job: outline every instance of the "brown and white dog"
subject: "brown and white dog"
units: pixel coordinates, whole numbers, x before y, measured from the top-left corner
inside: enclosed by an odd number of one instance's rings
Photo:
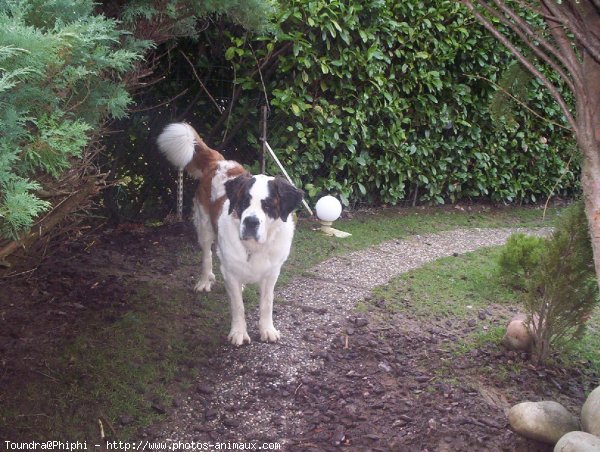
[[[227,292],[230,298],[232,322],[228,337],[232,344],[240,345],[251,340],[247,332],[242,296],[243,284],[258,283],[260,291],[260,311],[259,330],[261,340],[274,342],[280,338],[280,332],[274,326],[272,316],[274,289],[282,265],[289,255],[294,231],[292,211],[302,202],[303,193],[282,178],[263,175],[251,175],[237,162],[225,159],[219,152],[207,146],[191,126],[184,123],[174,123],[167,126],[157,139],[158,148],[175,167],[183,168],[200,182],[193,201],[193,219],[202,253],[202,265],[200,278],[195,287],[197,291],[210,291],[215,280],[212,270],[212,245],[216,237],[218,254]]]

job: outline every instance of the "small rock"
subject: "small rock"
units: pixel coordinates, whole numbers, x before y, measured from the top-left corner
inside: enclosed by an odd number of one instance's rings
[[[527,320],[527,316],[523,314],[520,314],[513,317],[508,324],[505,335],[503,339],[503,344],[508,348],[512,350],[529,350],[531,346],[532,342],[531,334],[526,324]]]
[[[205,416],[206,420],[210,420],[215,419],[218,415],[218,411],[214,409],[209,409],[205,412]]]
[[[158,402],[153,402],[155,403],[152,403],[151,407],[156,413],[161,414],[166,414],[167,411],[162,404]]]
[[[583,406],[581,412],[581,416],[582,430],[595,436],[600,437],[600,385],[590,393]]]
[[[554,448],[554,452],[595,452],[600,451],[600,438],[594,435],[585,432],[577,431],[572,431],[561,437]]]
[[[225,418],[224,420],[223,418],[223,423],[226,427],[231,428],[235,428],[239,427],[240,423],[240,421],[236,419],[230,418]]]
[[[131,416],[127,414],[126,414],[119,416],[119,422],[122,426],[126,426],[130,424],[134,421],[134,418]]]
[[[337,446],[341,445],[345,438],[345,433],[343,428],[344,427],[338,426],[335,431],[332,438],[332,444],[336,446]]]
[[[355,319],[355,325],[358,327],[363,327],[367,325],[368,325],[369,321],[365,318],[364,318],[359,317]]]
[[[204,395],[209,395],[213,393],[214,392],[214,388],[211,385],[207,384],[201,384],[197,386],[197,392]]]
[[[403,427],[409,422],[403,419],[398,419],[394,421],[392,425],[392,428],[399,427]]]
[[[391,366],[387,363],[388,362],[383,361],[378,364],[378,368],[384,371],[385,372],[391,372],[392,370]]]
[[[553,401],[541,401],[539,402],[526,402],[520,403],[512,407],[508,414],[509,423],[516,432],[524,437],[551,444],[555,444],[562,436],[571,431],[579,430],[579,424],[577,420],[565,407],[558,403]]]

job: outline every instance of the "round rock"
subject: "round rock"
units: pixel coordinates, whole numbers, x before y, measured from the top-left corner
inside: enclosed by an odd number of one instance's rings
[[[579,424],[576,418],[563,406],[559,403],[552,401],[542,401],[538,402],[524,402],[516,405],[511,408],[508,414],[508,420],[513,429],[519,434],[527,438],[551,444],[555,444],[562,436],[569,432],[574,431],[579,429]]]
[[[599,386],[589,394],[581,410],[581,416],[582,430],[595,436],[600,437],[600,386]]]
[[[554,452],[595,452],[600,451],[600,438],[594,435],[580,431],[572,431],[561,437],[553,449]]]
[[[531,334],[527,326],[527,316],[524,314],[519,314],[512,318],[508,324],[505,335],[503,339],[503,343],[508,349],[515,350],[526,351],[530,349],[532,342]]]

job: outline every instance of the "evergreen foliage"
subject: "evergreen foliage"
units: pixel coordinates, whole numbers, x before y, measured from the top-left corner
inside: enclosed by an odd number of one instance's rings
[[[501,276],[507,284],[518,290],[526,290],[532,275],[535,271],[539,264],[541,255],[546,243],[544,238],[518,233],[511,236],[503,248],[498,260]]]
[[[539,264],[532,274],[525,299],[526,308],[531,319],[530,327],[533,337],[533,349],[534,359],[539,362],[545,361],[553,347],[559,346],[562,341],[580,336],[587,320],[599,301],[598,287],[593,260],[588,224],[584,208],[584,203],[580,201],[564,211],[553,235],[547,242],[541,255]]]
[[[38,192],[42,187],[39,181],[46,175],[56,179],[71,166],[73,159],[80,158],[93,130],[107,117],[123,117],[131,100],[120,79],[140,57],[140,53],[125,46],[124,33],[118,30],[116,21],[94,14],[94,3],[89,0],[61,0],[53,1],[4,1],[0,7],[0,114],[0,235],[10,238],[17,238],[19,233],[30,227],[36,217],[52,204],[40,198]]]
[[[166,2],[158,2],[150,0],[132,0],[124,3],[122,10],[118,14],[120,19],[133,31],[144,23],[167,24],[171,30],[164,36],[168,38],[179,37],[197,37],[200,29],[197,24],[198,18],[212,17],[219,19],[226,19],[234,22],[249,30],[260,30],[264,31],[272,27],[271,20],[278,4],[275,0],[170,0]],[[158,36],[154,35],[154,42],[161,40]]]
[[[266,30],[275,7],[273,0],[172,0],[165,2],[154,2],[147,0],[95,3],[91,0],[9,0],[0,3],[0,238],[16,239],[31,226],[39,215],[53,207],[53,203],[41,198],[42,191],[48,197],[48,185],[56,185],[66,180],[66,172],[88,175],[97,172],[95,161],[87,156],[92,148],[98,146],[100,128],[110,119],[119,120],[125,117],[132,102],[131,93],[142,86],[139,81],[153,73],[153,61],[143,61],[149,50],[161,42],[169,41],[171,47],[177,37],[197,38],[203,24],[199,24],[199,19],[225,17],[245,27]],[[64,195],[64,182],[60,192]]]
[[[552,238],[544,239],[517,234],[510,238],[499,259],[501,274],[510,283],[524,290],[524,301],[529,320],[529,328],[533,338],[533,359],[540,363],[547,359],[551,351],[563,345],[564,341],[580,337],[586,322],[599,300],[598,288],[594,266],[588,226],[583,202],[579,201],[563,211]]]

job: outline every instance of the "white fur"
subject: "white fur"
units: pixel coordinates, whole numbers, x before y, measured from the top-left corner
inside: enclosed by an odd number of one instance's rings
[[[160,151],[164,154],[171,164],[178,168],[183,168],[190,163],[194,155],[194,151],[196,142],[194,131],[188,124],[182,123],[174,123],[167,126],[157,139],[157,143]]]
[[[266,227],[268,220],[267,216],[262,207],[261,201],[268,196],[268,181],[274,178],[262,175],[255,176],[256,181],[250,189],[251,202],[247,209],[242,214],[240,220],[240,229],[239,234],[241,239],[244,234],[244,220],[248,217],[253,216],[259,220],[259,225],[257,233],[257,241],[259,244],[263,244],[267,241]]]
[[[242,296],[242,288],[244,284],[253,283],[258,283],[260,292],[260,303],[259,330],[261,340],[274,342],[280,339],[280,332],[275,329],[272,316],[274,288],[282,266],[289,254],[294,232],[294,224],[290,217],[285,223],[279,219],[273,220],[264,214],[264,240],[258,242],[253,240],[243,241],[240,238],[241,221],[228,214],[229,201],[225,201],[224,208],[218,222],[219,235],[217,247],[217,251],[221,264],[221,270],[226,282],[226,289],[230,298],[231,305],[232,323],[229,339],[234,345],[240,345],[244,342],[251,342],[247,333]],[[267,180],[258,179],[254,185],[266,183]],[[248,209],[252,208],[253,201]]]
[[[197,231],[198,242],[202,250],[202,258],[201,275],[194,289],[197,291],[204,291],[209,292],[216,278],[212,270],[212,244],[215,238],[214,231],[208,214],[200,203],[196,197],[194,197],[193,204],[193,222]]]
[[[224,195],[225,195],[225,182],[233,177],[227,175],[227,171],[239,165],[234,161],[228,160],[224,160],[218,162],[216,171],[213,177],[211,184],[211,201],[215,202],[214,201]]]

